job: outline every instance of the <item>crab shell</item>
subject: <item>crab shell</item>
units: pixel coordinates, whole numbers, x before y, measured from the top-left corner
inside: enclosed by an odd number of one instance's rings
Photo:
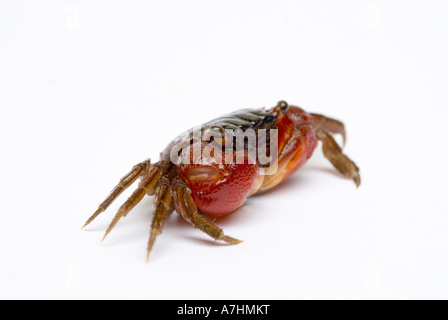
[[[286,113],[276,112],[275,108],[268,111],[276,115],[275,126],[278,131],[278,151],[277,164],[275,173],[265,172],[259,164],[242,151],[238,151],[227,154],[215,148],[212,152],[222,152],[221,159],[225,157],[236,157],[239,152],[243,152],[244,163],[237,163],[230,161],[216,161],[214,157],[202,157],[201,161],[195,161],[198,154],[204,155],[204,153],[195,153],[193,148],[199,148],[203,151],[211,146],[209,142],[201,141],[191,145],[184,153],[184,157],[189,158],[189,162],[184,161],[178,165],[178,174],[190,190],[193,200],[200,211],[213,215],[220,215],[232,212],[244,204],[247,198],[255,193],[265,191],[277,185],[296,171],[310,158],[317,144],[317,139],[315,133],[315,125],[312,116],[299,107],[290,106]]]

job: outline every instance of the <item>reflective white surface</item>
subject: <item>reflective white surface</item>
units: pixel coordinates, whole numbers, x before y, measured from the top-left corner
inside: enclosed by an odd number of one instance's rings
[[[447,298],[448,191],[447,109],[448,3],[443,1],[220,1],[126,1],[126,5],[108,1],[2,1],[0,5],[0,119],[1,153],[0,298],[42,298],[83,299],[108,298],[175,299],[342,299]],[[167,143],[184,130],[239,108],[274,106],[280,99],[341,120],[346,124],[348,139],[345,152],[361,167],[362,186],[357,190],[353,182],[342,178],[323,157],[319,146],[306,166],[270,193],[250,198],[242,209],[215,222],[228,234],[246,241],[236,246],[220,245],[173,214],[155,244],[149,264],[144,263],[152,211],[152,199],[147,198],[118,224],[102,245],[99,241],[118,207],[132,191],[128,190],[102,215],[82,232],[79,228],[118,181],[135,164],[149,157],[156,159]]]

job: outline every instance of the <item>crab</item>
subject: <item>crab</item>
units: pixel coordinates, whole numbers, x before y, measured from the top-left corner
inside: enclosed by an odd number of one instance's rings
[[[354,181],[357,187],[361,184],[359,170],[355,163],[346,156],[334,138],[334,134],[340,134],[345,145],[346,134],[343,122],[315,113],[308,113],[298,106],[290,106],[284,101],[279,101],[273,108],[243,109],[218,118],[186,131],[170,143],[161,154],[159,161],[153,163],[148,159],[136,164],[118,183],[89,219],[84,224],[83,228],[90,224],[100,213],[104,212],[119,195],[133,184],[136,180],[140,179],[138,186],[126,201],[121,205],[104,234],[102,242],[120,220],[128,214],[146,195],[154,196],[155,210],[151,226],[146,255],[147,262],[156,239],[161,233],[167,218],[174,210],[189,223],[214,239],[229,244],[237,244],[243,241],[225,234],[209,217],[227,214],[236,210],[242,206],[248,197],[275,187],[303,166],[313,153],[319,141],[321,141],[323,154],[342,175]],[[265,152],[252,152],[258,148]]]

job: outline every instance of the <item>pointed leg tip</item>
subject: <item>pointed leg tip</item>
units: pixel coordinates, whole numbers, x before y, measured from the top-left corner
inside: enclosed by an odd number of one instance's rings
[[[151,234],[150,239],[149,237],[148,248],[146,250],[146,263],[150,262],[149,261],[149,257],[152,251],[153,246],[154,248],[154,244],[156,241],[156,237],[159,235],[157,234]]]
[[[105,210],[100,206],[89,218],[84,224],[81,228],[81,230],[83,229],[93,221],[94,221],[97,216],[102,212]]]
[[[110,228],[107,230],[106,231],[101,240],[101,242],[102,244],[110,232],[111,230],[111,228]]]
[[[146,263],[149,263],[149,259],[151,251],[152,250],[148,250],[146,256]]]
[[[156,238],[159,234],[160,233],[156,231],[152,231],[150,237],[149,241],[148,242],[146,258],[146,262],[148,263],[149,262],[149,258],[153,248]]]
[[[102,237],[101,242],[102,243],[103,243],[107,235],[107,233]]]
[[[359,188],[359,187],[361,183],[360,175],[358,173],[353,179],[355,183],[357,188]]]
[[[241,240],[227,236],[224,236],[220,239],[217,240],[221,240],[227,243],[232,245],[237,244],[244,242],[245,241]]]

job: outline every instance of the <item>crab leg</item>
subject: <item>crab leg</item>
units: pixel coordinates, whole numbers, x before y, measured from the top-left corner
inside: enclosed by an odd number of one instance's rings
[[[325,116],[319,114],[311,113],[312,116],[315,123],[317,127],[331,133],[335,134],[341,134],[343,138],[343,146],[345,145],[346,141],[346,133],[345,128],[343,123],[335,119],[329,118]]]
[[[237,244],[242,242],[242,241],[231,237],[224,234],[223,230],[221,229],[212,222],[197,212],[197,208],[192,198],[188,189],[182,181],[177,180],[174,185],[174,194],[173,199],[176,210],[184,219],[195,227],[199,229],[207,234],[216,240],[220,240],[225,242],[229,244]]]
[[[150,193],[162,174],[162,167],[158,164],[154,164],[156,165],[151,166],[148,172],[142,179],[138,187],[122,206],[119,209],[114,218],[107,229],[102,239],[103,242],[105,238],[110,232],[122,217],[126,216],[138,203],[142,200],[146,193]]]
[[[161,232],[165,221],[168,216],[173,210],[171,198],[172,193],[168,179],[164,178],[159,184],[155,191],[155,206],[156,208],[151,227],[150,236],[148,243],[147,250],[147,255],[146,259],[148,263],[150,253],[155,242],[156,238]]]
[[[358,188],[360,184],[360,180],[359,169],[353,161],[343,154],[341,149],[331,135],[327,131],[318,128],[316,131],[316,135],[319,140],[322,141],[322,147],[324,155],[333,165],[336,169],[346,177],[354,180],[354,182]]]
[[[124,176],[114,188],[106,199],[100,204],[98,208],[94,213],[85,223],[81,229],[82,229],[92,222],[100,213],[104,212],[115,199],[141,176],[145,174],[148,169],[150,165],[150,160],[148,159],[134,166],[130,172]]]

